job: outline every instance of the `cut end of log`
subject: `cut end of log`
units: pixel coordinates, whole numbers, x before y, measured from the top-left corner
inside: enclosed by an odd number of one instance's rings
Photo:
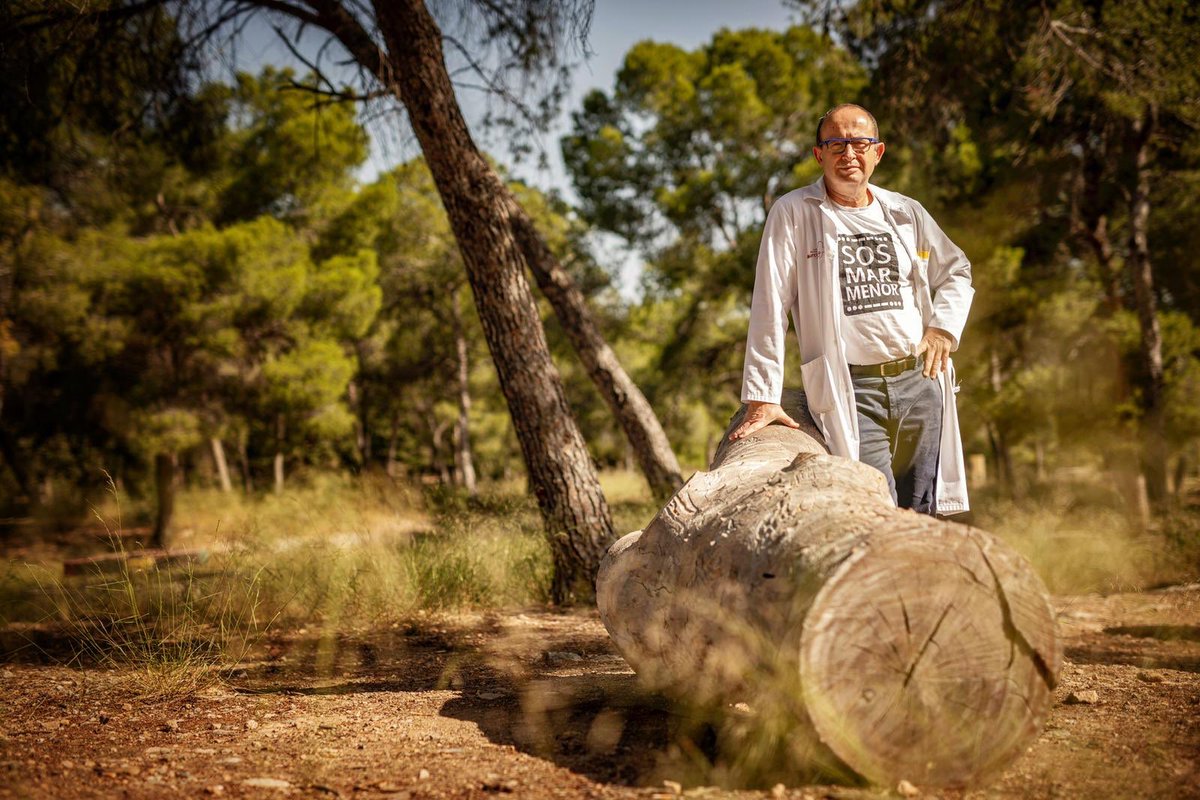
[[[927,785],[972,784],[1005,766],[1039,733],[1062,658],[1044,588],[1019,556],[969,528],[948,527],[911,535],[879,535],[848,558],[822,587],[809,610],[801,643],[800,672],[806,707],[821,740],[852,769],[875,783],[894,786],[901,778]]]

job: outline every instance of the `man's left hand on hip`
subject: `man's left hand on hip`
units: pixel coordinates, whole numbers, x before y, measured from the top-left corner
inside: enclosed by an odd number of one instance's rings
[[[953,337],[946,331],[935,327],[929,327],[926,331],[916,350],[916,355],[920,356],[924,354],[923,376],[927,378],[936,378],[942,371],[947,369],[950,355],[954,345]]]

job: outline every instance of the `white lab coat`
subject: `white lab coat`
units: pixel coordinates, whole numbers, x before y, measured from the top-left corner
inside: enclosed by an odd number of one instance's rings
[[[809,408],[832,454],[857,459],[859,454],[859,435],[853,390],[840,330],[842,319],[837,257],[837,230],[823,178],[776,200],[767,217],[759,253],[745,357],[742,401],[779,402],[783,387],[784,346],[790,313],[800,347],[802,376]],[[901,194],[869,186],[899,244],[906,249],[914,266],[913,280],[917,306],[925,328],[933,326],[950,332],[956,350],[973,298],[970,263],[963,252],[944,233],[920,203]],[[939,378],[944,400],[936,497],[938,514],[959,514],[968,510],[965,468],[956,407],[953,364]]]

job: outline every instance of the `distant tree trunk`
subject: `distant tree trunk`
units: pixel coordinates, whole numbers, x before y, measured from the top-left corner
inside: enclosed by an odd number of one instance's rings
[[[218,437],[211,437],[210,442],[211,451],[218,478],[220,487],[223,492],[228,493],[232,492],[232,485],[222,440]]]
[[[1142,433],[1143,453],[1142,468],[1150,501],[1159,507],[1166,499],[1167,447],[1164,404],[1165,382],[1161,332],[1157,315],[1157,301],[1154,291],[1153,274],[1148,242],[1148,232],[1150,205],[1150,151],[1156,123],[1154,106],[1149,106],[1141,118],[1132,123],[1132,142],[1135,173],[1130,202],[1130,267],[1140,331],[1140,351],[1142,380]]]
[[[244,431],[239,434],[238,445],[239,466],[241,471],[243,487],[244,492],[249,496],[253,491],[253,482],[249,462],[247,434]]]
[[[444,434],[449,426],[447,422],[438,421],[430,414],[428,418],[431,435],[431,467],[438,474],[440,482],[444,485],[452,485],[452,479],[450,469],[443,455],[444,441]]]
[[[460,305],[459,293],[457,287],[452,294],[452,311],[455,335],[459,410],[458,421],[456,427],[456,462],[459,472],[461,486],[466,490],[469,497],[477,497],[476,475],[470,441],[469,416],[471,401],[469,386],[469,356]]]
[[[25,460],[20,457],[14,444],[11,434],[7,431],[0,429],[0,452],[16,480],[21,497],[19,498],[22,503],[29,503],[34,498],[34,479],[30,474]]]
[[[396,455],[399,425],[399,411],[393,411],[391,420],[385,470],[387,475],[391,478],[396,478]]]
[[[274,490],[276,494],[282,493],[284,489],[285,475],[285,433],[286,433],[284,416],[278,413],[276,421],[276,451],[274,457]]]
[[[1082,164],[1077,176],[1071,200],[1071,226],[1074,233],[1093,253],[1097,261],[1101,281],[1105,289],[1105,305],[1109,316],[1114,315],[1123,308],[1120,267],[1109,234],[1108,207],[1103,200],[1106,177],[1115,159],[1111,151],[1113,139],[1111,130],[1106,128],[1098,135],[1092,131],[1078,137],[1074,143],[1082,154]]]
[[[645,396],[624,370],[612,349],[603,337],[582,293],[551,251],[529,217],[513,200],[511,212],[514,230],[540,289],[550,302],[560,323],[590,376],[620,425],[656,498],[664,502],[683,484],[681,470],[662,426]]]
[[[355,379],[348,384],[348,398],[355,415],[355,432],[356,446],[361,466],[365,468],[369,463],[371,455],[370,450],[370,439],[367,421],[366,387],[361,387]]]
[[[1121,300],[1120,271],[1116,264],[1115,254],[1108,233],[1108,217],[1102,214],[1095,221],[1088,231],[1089,240],[1098,263],[1105,288],[1106,307],[1110,315],[1117,313],[1123,306]]]
[[[173,531],[173,522],[176,485],[176,470],[178,463],[178,455],[174,452],[161,452],[155,455],[155,477],[157,512],[150,545],[160,548],[167,548],[171,543]]]
[[[367,33],[339,5],[323,2],[314,5],[359,63],[376,68],[376,76],[403,102],[458,242],[484,332],[523,453],[530,483],[542,512],[556,567],[550,593],[557,602],[592,594],[596,569],[613,535],[611,517],[590,456],[564,394],[561,380],[552,362],[537,308],[525,276],[525,259],[514,236],[511,193],[473,142],[461,113],[443,60],[441,31],[421,0],[373,1],[374,12],[389,51],[383,55]]]
[[[988,421],[987,428],[990,443],[995,457],[997,479],[1011,494],[1016,492],[1015,480],[1010,449],[1006,434],[996,422]],[[993,348],[989,355],[989,379],[993,392],[998,396],[1003,390],[1003,378],[999,355]]]

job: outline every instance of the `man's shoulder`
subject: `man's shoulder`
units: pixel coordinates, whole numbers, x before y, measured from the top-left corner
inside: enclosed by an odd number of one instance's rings
[[[916,199],[902,193],[877,186],[872,184],[869,189],[879,201],[890,208],[906,212],[908,216],[916,218],[920,216],[929,217],[929,213],[923,205]]]
[[[889,206],[898,207],[922,207],[920,203],[913,198],[899,192],[871,184],[870,189],[873,195],[882,203]]]
[[[824,197],[824,191],[821,181],[792,190],[777,198],[772,205],[772,209],[779,208],[780,210],[797,211],[808,201],[821,201]]]

